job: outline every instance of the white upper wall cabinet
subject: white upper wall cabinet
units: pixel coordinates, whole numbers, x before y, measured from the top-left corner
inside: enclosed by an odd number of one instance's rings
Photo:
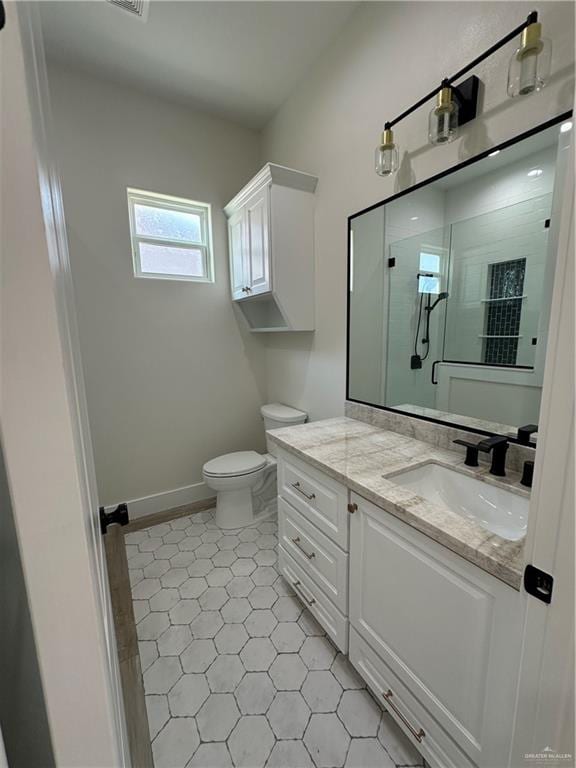
[[[291,331],[314,331],[314,209],[317,180],[315,176],[274,164],[268,163],[234,198],[224,209],[228,219],[231,292],[253,332]]]

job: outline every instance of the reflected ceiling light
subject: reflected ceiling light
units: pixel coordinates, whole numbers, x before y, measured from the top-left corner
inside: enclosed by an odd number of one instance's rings
[[[572,120],[567,122],[563,123],[560,128],[560,133],[565,133],[571,130],[573,126]]]
[[[542,175],[543,174],[543,170],[539,168],[535,168],[537,169],[531,169],[527,174],[528,177],[538,177]]]
[[[522,31],[520,45],[510,59],[508,78],[508,94],[512,97],[527,95],[535,91],[541,90],[546,84],[550,75],[551,52],[552,47],[550,41],[541,37],[542,26],[537,20],[539,16],[534,11],[528,18],[529,24]]]
[[[429,117],[429,141],[433,144],[448,143],[458,136],[458,128],[477,117],[479,78],[473,75],[462,81],[463,76],[512,40],[521,34],[520,45],[512,56],[508,71],[508,92],[510,96],[526,95],[545,87],[549,76],[551,59],[551,43],[541,36],[542,29],[538,19],[538,12],[532,11],[526,20],[450,77],[442,80],[441,85],[420,99],[394,119],[385,123],[380,143],[375,151],[375,172],[381,176],[389,176],[397,170],[399,165],[398,150],[392,131],[394,126],[434,97],[438,100]],[[495,151],[488,156],[494,156],[499,152]]]
[[[417,216],[413,216],[409,219],[412,221],[414,221],[418,220],[419,217]]]
[[[500,152],[501,150],[498,149],[494,151],[489,153],[488,157],[492,157],[497,156]]]

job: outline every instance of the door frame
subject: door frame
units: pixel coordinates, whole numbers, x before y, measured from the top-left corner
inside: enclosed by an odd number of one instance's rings
[[[14,378],[30,377],[28,361],[24,359],[36,341],[47,369],[55,372],[52,390],[43,390],[44,381],[32,381],[37,411],[51,409],[55,397],[63,408],[60,423],[46,427],[56,446],[60,441],[71,451],[62,451],[60,474],[53,482],[64,482],[61,521],[58,511],[49,522],[35,524],[23,486],[26,473],[25,442],[34,439],[30,424],[26,423],[19,434],[17,420],[25,410],[25,392],[20,394],[12,381],[6,404],[14,413],[5,422],[5,450],[10,483],[15,491],[15,516],[40,660],[48,714],[57,759],[69,764],[82,754],[82,734],[70,732],[75,727],[63,703],[75,695],[79,721],[85,727],[85,766],[106,758],[114,768],[130,768],[130,760],[103,543],[99,527],[98,498],[80,350],[60,179],[51,147],[51,118],[47,72],[38,7],[33,3],[6,3],[6,25],[1,34],[10,70],[10,96],[15,103],[25,139],[14,143],[24,174],[34,168],[28,176],[30,229],[41,220],[45,226],[33,230],[35,256],[27,258],[28,278],[47,305],[46,339],[30,337],[35,324],[21,330],[16,324],[15,341],[22,344],[22,360],[17,362]],[[73,633],[76,647],[62,648],[62,630],[51,632],[47,614],[52,610],[51,622],[58,624],[57,607],[78,605],[82,588],[86,599]],[[57,539],[61,527],[60,539],[73,546],[58,564],[58,578],[48,572],[50,552],[35,567],[33,560],[41,544],[36,540],[42,532]],[[92,656],[93,667],[85,681],[85,690],[91,701],[80,700],[82,686],[81,671],[65,661],[78,649],[78,659]],[[25,246],[30,253],[30,236],[23,247],[18,236],[8,243],[14,247],[13,254],[9,254],[7,268],[17,271],[15,254]],[[54,595],[47,599],[51,585],[56,592],[67,580],[75,597]],[[31,459],[29,483],[40,484],[37,472],[40,452]],[[26,283],[18,273],[15,288],[21,302],[26,302]],[[56,690],[54,675],[60,666],[60,691]],[[89,743],[98,744],[94,754],[89,754]],[[50,664],[54,653],[59,653],[58,663]],[[42,567],[46,573],[42,592]],[[45,487],[53,478],[43,478]],[[94,719],[88,722],[92,710]]]
[[[544,754],[544,760],[552,760],[555,754],[570,754],[571,759],[559,757],[553,765],[574,765],[575,752],[574,737],[574,518],[575,500],[574,477],[574,432],[575,390],[574,317],[575,283],[574,260],[575,144],[573,130],[560,136],[567,159],[561,166],[566,172],[560,188],[562,192],[556,262],[540,416],[542,427],[539,431],[535,465],[535,480],[531,497],[529,522],[524,554],[524,565],[532,564],[555,578],[551,603],[547,605],[522,590],[521,595],[525,603],[524,624],[515,726],[510,765],[519,768],[532,764],[542,764],[535,755]]]

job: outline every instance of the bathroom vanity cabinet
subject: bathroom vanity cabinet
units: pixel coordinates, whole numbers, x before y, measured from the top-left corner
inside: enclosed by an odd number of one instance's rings
[[[350,519],[350,659],[385,706],[400,718],[430,762],[448,768],[501,765],[508,749],[512,727],[519,658],[520,618],[520,600],[516,591],[354,493],[351,500],[358,507]]]
[[[228,220],[231,294],[253,332],[288,331],[309,331],[314,329],[314,193],[318,178],[308,174],[269,163],[224,207]]]
[[[428,761],[437,768],[488,768],[506,764],[512,731],[521,628],[521,603],[518,592],[387,512],[349,490],[345,486],[290,453],[280,451],[278,471],[280,570],[341,651],[346,653],[371,690]]]

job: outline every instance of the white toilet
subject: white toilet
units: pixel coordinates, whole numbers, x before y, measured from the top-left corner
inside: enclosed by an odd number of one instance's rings
[[[225,529],[236,529],[253,524],[269,516],[275,511],[276,490],[276,460],[272,454],[275,448],[266,439],[268,453],[260,454],[254,451],[242,451],[225,454],[209,461],[203,466],[203,478],[206,485],[217,492],[216,522],[219,527]],[[275,403],[262,406],[261,412],[266,430],[275,429],[297,424],[304,424],[308,414],[285,405]]]

